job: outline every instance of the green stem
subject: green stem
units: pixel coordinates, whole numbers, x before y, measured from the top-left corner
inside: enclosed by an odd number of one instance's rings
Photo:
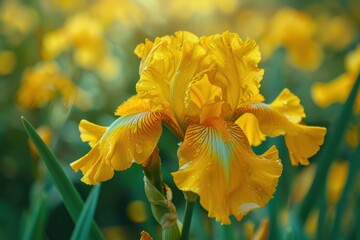
[[[359,75],[353,87],[347,100],[343,106],[341,110],[340,114],[334,126],[325,141],[325,143],[320,153],[317,170],[312,184],[300,207],[299,214],[300,220],[303,224],[305,222],[314,205],[317,201],[319,196],[318,192],[324,188],[325,183],[327,174],[330,166],[335,157],[341,141],[338,139],[342,139],[347,125],[352,115],[353,111],[353,107],[359,87],[360,83],[360,75]]]
[[[189,239],[190,225],[191,225],[192,215],[195,203],[196,202],[188,201],[187,199],[185,207],[185,213],[183,222],[183,226],[180,240],[185,240]]]

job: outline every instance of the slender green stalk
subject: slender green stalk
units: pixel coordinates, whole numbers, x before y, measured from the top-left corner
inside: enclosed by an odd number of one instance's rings
[[[183,226],[180,240],[185,240],[189,239],[190,228],[191,224],[193,211],[195,203],[194,201],[188,201],[187,199],[185,207],[185,213],[183,222]]]
[[[343,106],[340,113],[338,118],[335,124],[332,128],[326,139],[325,144],[322,149],[320,153],[319,159],[319,163],[317,169],[314,180],[300,208],[299,213],[300,220],[303,224],[305,222],[314,205],[317,201],[318,196],[318,192],[324,187],[327,174],[330,166],[333,160],[336,156],[337,151],[341,141],[338,140],[343,138],[344,132],[353,112],[353,107],[359,87],[360,83],[360,75],[359,75],[347,100]]]

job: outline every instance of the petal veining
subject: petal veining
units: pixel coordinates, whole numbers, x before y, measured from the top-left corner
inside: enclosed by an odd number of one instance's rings
[[[320,127],[307,126],[291,122],[287,117],[280,112],[274,109],[269,105],[261,103],[253,104],[243,107],[241,111],[251,113],[258,119],[260,129],[266,136],[275,137],[280,135],[284,135],[286,144],[289,152],[291,161],[293,165],[298,165],[299,163],[303,165],[309,164],[308,158],[309,158],[315,154],[323,143],[326,132],[326,128]]]
[[[275,190],[280,175],[282,171],[282,166],[278,158],[277,148],[271,147],[265,154],[258,156],[253,152],[246,137],[238,125],[218,118],[219,119],[211,119],[205,123],[206,125],[193,124],[188,126],[184,141],[180,146],[178,154],[180,159],[180,167],[179,171],[173,173],[174,181],[179,188],[184,191],[191,191],[197,193],[200,197],[200,203],[209,213],[209,217],[214,217],[219,221],[225,224],[230,224],[229,216],[233,215],[239,220],[249,211],[255,208],[264,206],[271,198]]]
[[[207,48],[212,57],[216,63],[217,69],[215,76],[209,81],[218,86],[223,90],[224,100],[228,102],[232,111],[234,112],[239,103],[247,101],[255,95],[259,93],[260,82],[263,76],[263,69],[258,69],[258,64],[261,58],[259,48],[255,41],[251,39],[244,41],[235,33],[224,32],[222,35],[217,35],[204,38],[202,42]]]
[[[121,117],[112,123],[101,138],[87,154],[70,165],[76,171],[81,170],[84,174],[82,181],[88,184],[93,184],[110,179],[113,175],[113,170],[124,170],[130,167],[133,162],[140,164],[148,158],[155,148],[160,137],[162,130],[161,123],[162,117],[162,113],[149,113],[146,112],[142,113]]]

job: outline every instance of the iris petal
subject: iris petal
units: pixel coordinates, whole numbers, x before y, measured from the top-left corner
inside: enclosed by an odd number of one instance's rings
[[[292,93],[291,93],[289,89],[285,88],[270,105],[271,107],[272,108],[280,112],[290,121],[296,123],[298,123],[306,116],[304,110],[303,106],[300,104],[300,100],[297,96]]]
[[[103,135],[90,151],[90,152],[75,162],[71,163],[71,167],[76,171],[81,170],[85,176],[81,180],[88,184],[93,184],[110,179],[113,175],[113,170],[124,170],[130,167],[133,162],[140,164],[148,158],[155,148],[162,132],[161,124],[162,114],[156,112],[154,113],[144,112],[128,116],[121,117],[112,123]]]
[[[256,146],[260,145],[266,138],[266,136],[261,132],[257,118],[252,114],[250,113],[244,113],[236,122],[240,127],[247,137],[251,145]]]
[[[214,217],[219,221],[225,224],[230,224],[229,216],[233,215],[239,220],[248,212],[254,208],[263,207],[271,198],[275,190],[280,175],[282,171],[282,166],[278,158],[277,148],[271,147],[265,154],[258,156],[253,152],[246,137],[238,125],[218,118],[210,120],[205,125],[195,124],[190,124],[187,130],[184,141],[181,145],[178,153],[180,161],[180,167],[179,171],[173,173],[174,181],[179,188],[184,191],[191,191],[197,193],[200,197],[200,203],[209,213],[209,217]]]
[[[320,127],[315,127],[302,125],[291,122],[284,114],[274,109],[269,105],[261,103],[248,105],[242,108],[241,111],[254,114],[258,120],[261,131],[266,135],[271,137],[275,137],[280,135],[284,135],[286,144],[289,152],[291,161],[293,165],[298,165],[299,163],[303,165],[309,164],[308,158],[309,158],[315,154],[323,143],[326,132],[326,128]]]
[[[258,64],[261,58],[259,48],[255,41],[251,39],[247,39],[244,41],[235,33],[224,32],[222,35],[216,35],[205,38],[202,39],[202,43],[208,50],[217,65],[217,70],[214,76],[210,81],[221,88],[223,92],[225,101],[228,102],[232,111],[236,109],[239,103],[246,102],[259,92],[260,82],[263,76],[263,69],[258,69]]]
[[[79,128],[81,134],[80,136],[83,142],[88,142],[91,147],[93,148],[95,145],[100,139],[107,129],[107,127],[100,126],[83,119],[83,120],[80,121]]]

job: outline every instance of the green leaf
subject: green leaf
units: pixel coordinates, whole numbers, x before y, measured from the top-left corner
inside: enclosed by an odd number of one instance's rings
[[[73,233],[71,237],[71,240],[87,240],[88,238],[91,225],[96,206],[100,190],[101,184],[97,184],[99,185],[94,186],[91,191],[88,197],[82,210],[79,218],[75,226]]]
[[[343,105],[338,118],[328,135],[326,139],[323,147],[320,152],[319,157],[318,165],[314,179],[312,184],[299,209],[299,214],[300,220],[304,223],[312,209],[318,197],[320,189],[324,188],[328,171],[331,164],[334,159],[337,155],[338,148],[341,142],[340,140],[342,139],[348,123],[352,116],[353,112],[353,107],[359,87],[360,83],[360,75],[359,75],[347,100],[344,105]]]
[[[76,190],[74,186],[65,173],[54,154],[47,146],[42,140],[30,123],[22,116],[22,122],[25,129],[28,135],[34,144],[45,164],[49,172],[51,178],[54,184],[57,188],[63,199],[64,204],[75,224],[76,223],[84,204],[79,194]],[[104,238],[98,226],[93,222],[91,226],[91,232],[94,239],[104,239]]]
[[[47,211],[47,203],[48,197],[46,193],[42,192],[37,198],[32,209],[31,209],[29,218],[27,220],[25,229],[24,234],[22,239],[25,240],[38,239],[42,239],[43,237],[43,230],[44,228]]]

